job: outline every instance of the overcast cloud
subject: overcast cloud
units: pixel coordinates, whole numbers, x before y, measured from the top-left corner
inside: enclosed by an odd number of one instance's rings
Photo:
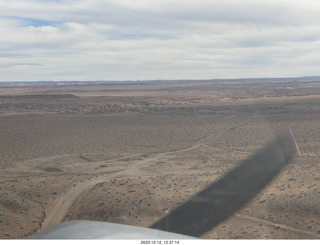
[[[319,75],[320,59],[320,0],[273,0],[174,0],[49,0],[45,1],[37,0],[0,0],[0,81],[76,80],[136,80],[159,79],[192,79],[299,76]]]

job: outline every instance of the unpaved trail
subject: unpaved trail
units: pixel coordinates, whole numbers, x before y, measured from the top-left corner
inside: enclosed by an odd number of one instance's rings
[[[54,206],[46,216],[43,222],[41,227],[42,229],[46,228],[51,225],[61,222],[67,214],[73,203],[84,191],[89,189],[100,183],[102,183],[114,178],[122,176],[130,175],[131,176],[136,174],[141,173],[141,165],[145,165],[146,161],[151,159],[147,159],[142,161],[138,163],[130,164],[127,168],[123,170],[110,175],[97,177],[81,183],[73,187],[62,196],[59,199]],[[113,161],[115,160],[110,160]]]
[[[228,134],[242,126],[250,122],[255,116],[253,115],[252,117],[245,121],[236,125],[220,131],[217,133],[209,135],[203,138],[196,142],[199,144],[213,143],[214,142],[221,138],[223,136]]]
[[[126,168],[115,173],[104,176],[96,177],[81,183],[73,187],[57,200],[54,206],[46,216],[42,224],[41,229],[47,228],[49,226],[62,222],[65,217],[68,213],[73,204],[84,192],[89,190],[96,185],[110,180],[116,178],[120,178],[128,176],[133,177],[142,175],[147,176],[157,175],[159,172],[144,172],[142,167],[149,167],[158,161],[165,159],[174,154],[188,151],[202,146],[207,147],[206,143],[211,143],[232,132],[243,125],[250,122],[253,119],[251,118],[246,121],[213,134],[201,139],[191,146],[186,148],[174,151],[155,154],[151,157],[146,158],[138,162],[134,161],[129,164]],[[240,214],[236,214],[237,217],[244,219],[261,222],[272,227],[279,227],[286,230],[310,237],[318,239],[320,236],[312,232],[297,229],[283,224],[279,224],[249,216]],[[134,154],[132,155],[110,160],[105,163],[124,160],[131,157],[142,157],[138,154]],[[177,175],[181,169],[177,169]],[[171,174],[175,170],[171,169]]]
[[[310,232],[298,229],[282,224],[275,223],[273,222],[258,218],[250,216],[239,214],[235,214],[237,217],[253,221],[257,221],[265,224],[275,228],[279,227],[279,228],[298,233],[302,235],[311,236],[312,238],[316,238],[319,239],[320,237],[320,235],[317,234],[313,232]]]
[[[236,129],[249,122],[253,119],[251,118],[246,121],[213,134],[201,139],[191,146],[186,148],[174,151],[156,154],[154,157],[144,159],[139,162],[130,163],[127,168],[121,171],[105,176],[96,177],[92,179],[88,180],[77,185],[68,190],[65,194],[58,199],[51,210],[47,213],[44,219],[42,224],[41,229],[44,229],[54,224],[61,222],[68,213],[73,204],[75,200],[77,200],[82,193],[100,183],[108,181],[114,178],[118,178],[122,176],[128,176],[141,175],[142,171],[141,166],[145,167],[149,162],[149,166],[155,160],[159,160],[165,157],[170,154],[179,153],[190,150],[194,149],[203,145],[208,141],[212,142],[217,140],[223,136],[232,132]],[[115,159],[105,162],[112,162],[130,157],[130,156]],[[131,156],[139,156],[137,153]]]

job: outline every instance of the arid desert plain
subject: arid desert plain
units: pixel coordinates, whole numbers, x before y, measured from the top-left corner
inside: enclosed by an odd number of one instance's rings
[[[162,81],[127,83],[98,83],[8,86],[0,86],[0,239],[23,238],[56,223],[68,220],[96,220],[147,227],[182,203],[210,183],[218,179],[284,130],[291,129],[301,152],[289,164],[265,189],[238,212],[201,237],[207,239],[320,239],[320,80],[294,79],[264,79],[260,80]]]

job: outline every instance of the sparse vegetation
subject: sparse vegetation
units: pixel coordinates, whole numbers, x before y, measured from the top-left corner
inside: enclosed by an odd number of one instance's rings
[[[53,218],[98,220],[144,226],[148,226],[212,181],[217,179],[284,129],[290,128],[295,136],[301,154],[255,199],[242,210],[203,237],[208,238],[244,239],[287,238],[319,238],[320,226],[319,212],[320,208],[319,176],[319,144],[320,132],[317,125],[320,120],[320,82],[280,81],[274,83],[245,81],[208,81],[118,85],[112,84],[17,87],[2,87],[0,94],[0,136],[6,140],[0,141],[0,238],[23,238],[52,223]],[[55,208],[60,199],[65,206]]]

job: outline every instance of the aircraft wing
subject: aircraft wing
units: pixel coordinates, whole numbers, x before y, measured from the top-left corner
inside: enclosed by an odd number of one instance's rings
[[[76,220],[78,221],[69,221],[57,224],[52,226],[37,233],[27,238],[31,239],[180,239],[196,239],[194,237],[153,229],[127,225],[110,223],[106,222],[92,221]]]

